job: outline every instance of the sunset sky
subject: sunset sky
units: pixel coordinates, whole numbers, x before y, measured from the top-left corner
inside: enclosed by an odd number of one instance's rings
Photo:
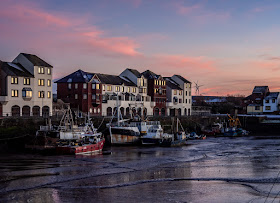
[[[257,1],[251,0],[201,0],[104,0],[96,1],[47,0],[27,1],[1,0],[0,15],[0,61],[11,61],[21,52],[35,54],[54,66],[54,79],[59,78],[80,69],[87,71],[111,74],[118,74],[126,68],[133,68],[142,71],[148,69],[163,76],[171,76],[178,73],[193,82],[198,82],[202,86],[199,92],[205,95],[249,94],[255,85],[268,85],[271,91],[280,91],[280,0]]]

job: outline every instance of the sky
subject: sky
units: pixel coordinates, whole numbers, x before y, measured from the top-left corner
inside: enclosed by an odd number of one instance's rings
[[[117,0],[38,0],[34,1],[22,0],[1,0],[0,15],[0,61],[11,61],[21,52],[35,54],[53,66],[53,79],[61,78],[79,69],[91,72],[117,75],[127,68],[137,69],[141,72],[148,69],[165,77],[179,74],[192,82],[194,87],[196,82],[200,87],[200,95],[217,95],[221,96],[232,95],[250,95],[255,85],[268,85],[271,91],[280,91],[280,11],[280,0],[268,0],[264,1],[256,0]]]

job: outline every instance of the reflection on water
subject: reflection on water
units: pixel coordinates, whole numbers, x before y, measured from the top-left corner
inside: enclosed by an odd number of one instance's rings
[[[255,140],[248,138],[229,139],[225,138],[208,138],[204,140],[193,140],[186,146],[177,148],[129,147],[113,147],[105,150],[112,152],[108,155],[96,154],[85,156],[51,156],[29,155],[13,155],[0,157],[1,164],[0,169],[0,202],[14,201],[49,202],[79,202],[83,201],[102,202],[167,202],[171,201],[188,202],[242,202],[247,201],[264,202],[264,198],[268,196],[268,200],[279,199],[277,194],[280,189],[280,179],[276,179],[279,168],[278,148],[280,140]],[[236,197],[231,194],[238,194]]]

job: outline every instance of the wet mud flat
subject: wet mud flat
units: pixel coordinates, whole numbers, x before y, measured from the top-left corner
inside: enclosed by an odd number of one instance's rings
[[[280,140],[273,137],[259,139],[253,136],[247,137],[229,138],[225,137],[215,138],[208,138],[204,140],[190,140],[186,146],[170,148],[150,147],[117,147],[107,148],[111,153],[82,156],[46,156],[27,154],[0,155],[0,202],[274,202],[280,202]]]

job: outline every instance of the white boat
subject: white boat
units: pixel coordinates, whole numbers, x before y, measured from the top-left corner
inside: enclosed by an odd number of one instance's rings
[[[161,126],[159,121],[147,121],[143,122],[146,125],[141,125],[141,127],[143,127],[141,130],[142,134],[140,140],[141,138],[141,144],[146,145],[160,144],[162,142],[163,136],[163,130]],[[146,128],[146,130],[143,129]]]

